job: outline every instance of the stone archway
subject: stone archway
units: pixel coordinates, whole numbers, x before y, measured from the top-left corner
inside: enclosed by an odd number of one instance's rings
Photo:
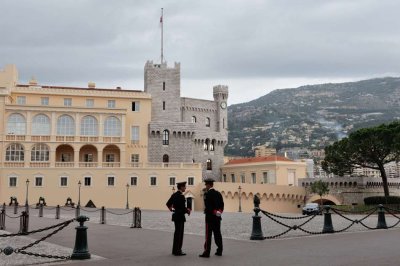
[[[341,201],[334,196],[332,195],[326,195],[322,196],[322,205],[340,205],[342,204]],[[320,196],[318,195],[313,195],[312,197],[307,200],[307,203],[315,202],[320,204],[321,200]]]

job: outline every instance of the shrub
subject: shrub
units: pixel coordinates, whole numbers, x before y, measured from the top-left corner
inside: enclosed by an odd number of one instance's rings
[[[386,204],[400,204],[400,197],[398,196],[390,196],[386,197],[382,196],[371,196],[373,197],[368,197],[364,198],[364,201],[365,205],[369,205]]]

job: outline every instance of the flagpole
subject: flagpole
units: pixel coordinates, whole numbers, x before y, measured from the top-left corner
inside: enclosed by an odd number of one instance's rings
[[[164,60],[163,51],[163,8],[161,8],[161,16],[160,20],[161,26],[161,63],[162,65]]]

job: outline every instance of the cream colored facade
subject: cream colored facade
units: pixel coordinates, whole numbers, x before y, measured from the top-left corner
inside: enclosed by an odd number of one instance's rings
[[[30,204],[38,202],[39,197],[44,197],[48,205],[64,204],[69,196],[77,204],[79,191],[78,181],[81,182],[80,193],[81,206],[85,206],[88,201],[92,200],[96,206],[124,208],[128,197],[130,207],[137,206],[148,209],[163,209],[175,183],[181,181],[189,181],[188,189],[191,194],[202,181],[201,163],[148,163],[148,128],[151,118],[151,96],[143,91],[112,89],[97,89],[93,82],[86,88],[79,88],[38,85],[34,79],[27,85],[18,85],[18,74],[15,66],[7,65],[0,73],[0,143],[0,176],[0,202],[9,202],[12,196],[16,196],[20,204],[24,204],[27,190],[26,180],[29,179],[28,198]]]
[[[224,191],[225,197],[236,198],[232,203],[234,206],[228,208],[237,209],[238,197],[241,193],[245,212],[246,211],[252,210],[253,196],[257,193],[261,198],[261,208],[276,212],[298,212],[304,203],[306,192],[303,187],[298,187],[298,179],[306,177],[306,162],[293,161],[283,157],[272,155],[273,156],[248,158],[232,160],[225,164],[222,168],[222,176],[223,181],[221,191]],[[241,192],[239,194],[239,185]]]

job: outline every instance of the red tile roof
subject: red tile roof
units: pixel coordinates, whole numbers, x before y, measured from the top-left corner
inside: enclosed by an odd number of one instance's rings
[[[282,161],[293,162],[293,160],[291,160],[285,157],[274,155],[269,155],[271,156],[263,157],[255,157],[249,158],[237,159],[231,160],[226,163],[226,165],[238,164],[251,163],[265,162]]]
[[[52,86],[40,85],[36,85],[42,88],[46,88],[61,89],[81,90],[86,90],[91,91],[89,90],[107,91],[114,91],[131,92],[144,92],[140,90],[132,90],[120,89],[98,88],[79,87],[58,86]],[[32,85],[24,84],[17,84],[17,87],[29,87]]]

